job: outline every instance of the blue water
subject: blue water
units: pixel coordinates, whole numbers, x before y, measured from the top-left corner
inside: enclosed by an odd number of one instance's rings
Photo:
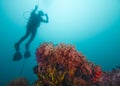
[[[25,0],[0,0],[0,86],[5,86],[6,83],[12,79],[16,78],[20,76],[23,76],[27,78],[32,82],[37,79],[36,78],[36,77],[33,73],[32,69],[35,65],[36,64],[35,55],[36,48],[42,43],[47,42],[52,42],[55,44],[63,43],[70,44],[74,45],[77,49],[85,55],[87,59],[93,62],[98,65],[100,65],[103,70],[111,70],[115,65],[119,65],[120,63],[120,0],[38,0]],[[34,8],[35,4],[38,4],[39,8],[40,9],[47,13],[49,17],[49,23],[47,24],[42,23],[38,30],[37,34],[33,42],[31,43],[30,50],[32,54],[31,58],[27,59],[22,58],[24,59],[16,62],[12,61],[14,53],[15,53],[14,44],[24,35],[26,30],[25,27],[27,23],[27,19],[29,18],[29,15],[33,8]],[[24,46],[24,45],[27,41],[27,40],[21,44],[21,51],[23,55],[25,51]]]

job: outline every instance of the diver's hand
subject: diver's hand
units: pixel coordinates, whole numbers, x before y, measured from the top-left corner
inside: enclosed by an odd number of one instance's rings
[[[36,4],[35,9],[38,9],[38,5],[37,6]]]
[[[49,21],[48,15],[45,13],[44,15],[46,16],[46,20],[45,23],[48,23]]]
[[[46,13],[43,15],[48,16]]]

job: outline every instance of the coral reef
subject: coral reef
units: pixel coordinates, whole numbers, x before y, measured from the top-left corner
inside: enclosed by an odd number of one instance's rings
[[[120,66],[116,66],[112,71],[102,71],[100,67],[101,66],[96,65],[91,62],[88,61],[81,53],[76,50],[74,46],[70,45],[60,44],[56,46],[55,46],[51,43],[44,43],[37,49],[36,54],[36,58],[37,64],[33,69],[34,73],[36,74],[38,78],[36,82],[31,84],[24,78],[18,78],[14,80],[13,80],[6,86],[120,86]]]
[[[86,60],[85,56],[84,56],[79,52],[76,50],[74,46],[70,45],[60,44],[56,46],[55,46],[51,43],[43,43],[37,50],[36,55],[36,59],[38,64],[34,69],[35,74],[38,76],[38,80],[35,82],[34,86],[97,86],[99,82],[100,83],[102,75],[102,72],[100,67],[94,64],[93,63]]]
[[[109,72],[104,72],[101,79],[102,80],[100,84],[100,86],[120,86],[120,66],[118,66],[118,67]]]
[[[14,80],[13,79],[10,83],[9,82],[7,86],[29,86],[29,83],[27,79],[23,78],[18,78]]]

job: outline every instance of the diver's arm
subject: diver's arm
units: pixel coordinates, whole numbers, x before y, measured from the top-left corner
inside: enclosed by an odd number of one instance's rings
[[[38,6],[36,5],[31,14],[34,14],[38,8]]]
[[[42,22],[48,23],[49,21],[48,15],[46,14],[45,13],[46,18],[47,19]]]

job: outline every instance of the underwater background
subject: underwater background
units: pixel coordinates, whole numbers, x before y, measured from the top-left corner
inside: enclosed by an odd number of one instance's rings
[[[120,64],[120,0],[9,0],[11,1],[5,0],[0,0],[0,86],[4,86],[11,80],[18,77],[23,76],[30,80],[29,81],[33,82],[35,81],[37,77],[36,76],[33,72],[33,68],[36,64],[36,60],[35,55],[36,50],[40,45],[42,43],[47,42],[51,42],[55,44],[55,45],[60,43],[71,44],[75,46],[82,54],[86,56],[86,58],[96,64],[100,65],[103,70],[107,70],[107,71],[111,70],[115,66]],[[40,27],[38,29],[37,34],[33,42],[31,43],[30,50],[32,52],[32,56],[30,58],[26,59],[24,57],[19,61],[13,61],[13,56],[15,52],[14,45],[21,37],[25,34],[27,21],[30,13],[36,4],[38,4],[40,10],[42,10],[49,15],[49,22],[48,24],[42,23]],[[25,51],[25,49],[24,45],[27,41],[27,40],[21,44],[21,51],[23,55]]]

